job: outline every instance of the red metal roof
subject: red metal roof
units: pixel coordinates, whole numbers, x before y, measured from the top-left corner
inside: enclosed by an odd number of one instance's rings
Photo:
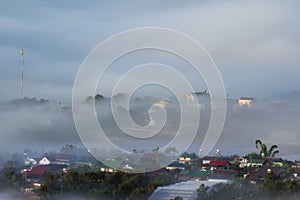
[[[48,172],[49,172],[49,167],[46,167],[42,166],[44,167],[36,166],[38,167],[33,167],[29,170],[22,172],[25,173],[28,175],[42,175]]]
[[[211,160],[208,165],[211,166],[220,166],[224,167],[229,163],[227,161],[217,160]]]

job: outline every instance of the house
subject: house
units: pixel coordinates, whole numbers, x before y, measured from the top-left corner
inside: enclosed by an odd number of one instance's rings
[[[208,176],[210,172],[211,171],[201,170],[185,170],[181,171],[179,172],[181,173],[177,174],[177,180],[181,181],[196,180],[196,181],[203,180],[207,180]]]
[[[49,165],[51,163],[50,159],[46,158],[48,157],[43,157],[39,162],[38,161],[39,165]]]
[[[254,104],[256,100],[254,99],[256,98],[250,97],[240,97],[238,100],[238,105],[244,107],[249,107],[253,104]]]
[[[271,157],[273,158],[265,158],[265,160],[264,164],[269,166],[278,167],[283,167],[285,165],[283,160],[280,158],[275,158]]]
[[[208,180],[212,182],[217,182],[232,183],[233,180],[237,177],[238,173],[238,172],[234,170],[230,170],[218,169],[214,171],[213,171],[212,175],[209,176]]]
[[[211,97],[211,95],[205,90],[202,92],[193,92],[186,95],[186,101],[189,102],[193,102],[197,104],[198,104],[201,109],[205,109],[210,107]]]
[[[239,157],[234,159],[234,163],[240,168],[244,168],[247,167],[248,161],[247,159],[242,157]]]
[[[134,167],[130,165],[126,164],[124,164],[126,165],[122,167],[122,171],[130,172],[134,170]]]
[[[76,160],[77,157],[75,155],[71,154],[57,154],[55,157],[55,162],[56,164],[69,165]]]
[[[27,165],[32,165],[30,166],[35,165],[37,164],[37,161],[36,160],[32,158],[26,157],[24,161],[24,164]]]
[[[293,168],[292,170],[292,174],[290,176],[291,179],[295,180],[299,180],[300,178],[300,168]]]
[[[262,167],[265,163],[265,160],[263,159],[252,159],[254,160],[249,160],[251,161],[247,163],[247,167],[254,168],[258,168]]]
[[[113,168],[109,167],[105,167],[107,166],[103,167],[100,167],[100,171],[103,172],[109,172],[110,173],[117,172],[117,170]]]
[[[181,156],[179,159],[179,163],[186,164],[191,164],[192,158],[191,157],[187,157]]]
[[[206,163],[202,165],[202,169],[210,169],[212,171],[218,169],[229,169],[230,165],[231,164],[227,161],[223,160],[211,160],[208,164],[206,161]]]
[[[202,163],[203,164],[208,164],[210,161],[215,160],[216,160],[216,157],[209,156],[205,156],[204,158],[203,156]]]
[[[181,163],[177,161],[178,162],[174,162],[169,165],[166,167],[164,167],[168,170],[184,170],[190,167],[186,164],[185,163]]]
[[[30,178],[40,178],[45,176],[49,171],[49,167],[47,166],[34,166],[29,169],[25,169],[21,171],[21,172],[25,178],[25,179]]]
[[[263,166],[258,169],[250,171],[248,176],[250,183],[255,184],[260,181],[264,181],[266,175],[271,172],[275,173],[275,174],[280,176],[284,176],[285,171],[284,168],[280,167],[264,166]]]
[[[65,171],[69,168],[68,165],[56,164],[54,163],[53,165],[52,163],[48,165],[50,173],[51,172],[56,172]]]
[[[179,158],[179,163],[186,164],[190,165],[198,161],[200,159],[198,158],[197,158],[196,154],[191,154],[186,153],[182,154]]]
[[[296,169],[300,168],[300,161],[294,161],[296,162],[292,164],[291,167],[294,168],[298,168]]]
[[[103,172],[111,172],[109,173],[115,172],[119,169],[121,169],[126,166],[124,162],[125,161],[123,161],[119,159],[106,159],[100,166],[100,171]]]

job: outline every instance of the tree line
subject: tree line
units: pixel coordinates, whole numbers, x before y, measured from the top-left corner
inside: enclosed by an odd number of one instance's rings
[[[48,174],[42,187],[36,192],[45,199],[52,199],[58,195],[79,195],[91,199],[118,199],[122,200],[137,199],[147,199],[157,187],[175,183],[174,175],[170,173],[159,174],[154,172],[143,174],[134,174],[122,172],[108,173],[87,171],[83,173],[73,170],[64,173]]]

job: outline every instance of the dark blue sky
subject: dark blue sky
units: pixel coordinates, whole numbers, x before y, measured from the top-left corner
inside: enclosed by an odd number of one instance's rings
[[[148,26],[156,26],[174,29],[189,35],[203,45],[211,55],[218,66],[223,77],[227,92],[231,97],[248,96],[254,96],[264,98],[276,97],[294,90],[299,90],[300,81],[299,77],[300,71],[300,37],[300,2],[296,0],[284,1],[193,1],[187,3],[180,1],[160,1],[156,0],[148,1],[92,1],[88,3],[84,1],[7,1],[0,1],[0,88],[1,100],[14,98],[18,97],[20,58],[20,50],[25,48],[25,95],[70,101],[73,83],[77,71],[81,63],[91,50],[99,43],[108,37],[119,32],[132,28]],[[107,76],[114,76],[117,71],[113,71]]]

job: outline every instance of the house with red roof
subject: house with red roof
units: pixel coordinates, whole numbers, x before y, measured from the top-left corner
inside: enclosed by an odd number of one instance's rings
[[[40,178],[45,176],[50,170],[51,169],[47,166],[34,166],[29,169],[25,169],[21,171],[23,172],[20,173],[22,173],[24,177],[29,178]]]
[[[204,163],[206,164],[202,164],[202,169],[208,169],[212,171],[218,169],[229,169],[230,165],[231,164],[227,161],[223,160],[209,160],[211,161]]]

